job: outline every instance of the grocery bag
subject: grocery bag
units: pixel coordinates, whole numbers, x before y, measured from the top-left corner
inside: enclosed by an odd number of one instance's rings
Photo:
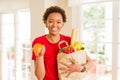
[[[71,53],[67,53],[67,54],[61,51],[60,50],[57,56],[58,71],[59,80],[83,80],[83,77],[84,79],[86,75],[86,71],[84,72],[72,72],[70,75],[66,77],[66,76],[65,72],[64,74],[62,74],[63,70],[60,70],[60,68],[65,67],[62,63],[63,62],[68,64],[72,64],[70,60],[70,58],[72,58],[80,64],[85,64],[86,62],[86,55],[85,50],[78,50],[80,51],[75,51]],[[67,43],[66,44],[68,47],[68,43],[65,41],[61,41],[59,44],[59,49],[61,49],[60,45],[63,43]]]

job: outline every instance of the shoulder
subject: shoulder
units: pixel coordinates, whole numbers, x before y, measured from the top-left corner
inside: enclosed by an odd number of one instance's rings
[[[60,33],[61,38],[70,38],[70,36],[65,35],[61,34]]]
[[[60,34],[61,40],[64,40],[70,43],[71,37],[66,35]]]
[[[35,41],[39,41],[45,39],[45,35],[37,37],[33,40]]]
[[[70,39],[70,36],[65,35],[61,34],[60,35],[62,39]]]
[[[45,40],[45,38],[46,40],[45,35],[41,35],[43,36],[36,37],[32,42],[32,46],[37,43],[38,43],[42,44]]]

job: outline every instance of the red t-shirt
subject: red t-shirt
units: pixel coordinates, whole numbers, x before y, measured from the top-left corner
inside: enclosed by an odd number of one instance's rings
[[[59,48],[58,43],[63,40],[67,41],[69,45],[70,43],[70,37],[69,36],[65,36],[61,34],[60,35],[60,41],[57,43],[51,43],[47,40],[46,35],[39,37],[38,37],[33,41],[32,46],[32,47],[37,43],[43,44],[44,45],[46,49],[44,57],[44,61],[46,74],[44,80],[60,80],[58,78],[57,63],[57,55],[59,51]],[[36,60],[36,57],[33,51],[32,52],[32,60]],[[62,45],[60,46],[62,47],[66,45],[64,44]]]

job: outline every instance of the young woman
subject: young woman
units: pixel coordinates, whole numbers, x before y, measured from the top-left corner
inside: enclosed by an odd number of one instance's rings
[[[33,48],[36,43],[39,43],[43,45],[43,48],[41,52],[40,51],[40,55],[35,55],[34,51],[33,53],[32,51],[32,60],[34,60],[35,66],[35,74],[38,79],[39,80],[59,80],[58,76],[57,63],[57,55],[59,51],[58,43],[63,40],[67,41],[70,45],[70,37],[68,36],[66,36],[62,34],[60,34],[60,32],[66,21],[66,16],[65,11],[61,8],[57,6],[52,6],[48,8],[47,8],[43,16],[43,20],[49,32],[49,33],[42,36],[40,36],[34,39],[33,44],[32,42],[32,46]],[[69,66],[69,70],[68,68],[66,72],[69,71],[69,72],[68,76],[71,72],[77,71],[81,71],[84,67],[84,66],[77,64],[73,59],[73,65],[68,65],[63,63],[63,65],[68,66]],[[63,46],[65,45],[60,45]]]

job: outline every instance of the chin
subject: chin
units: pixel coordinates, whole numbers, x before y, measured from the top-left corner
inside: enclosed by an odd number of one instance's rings
[[[54,31],[53,33],[52,31],[52,35],[58,35],[60,33],[58,31]]]

